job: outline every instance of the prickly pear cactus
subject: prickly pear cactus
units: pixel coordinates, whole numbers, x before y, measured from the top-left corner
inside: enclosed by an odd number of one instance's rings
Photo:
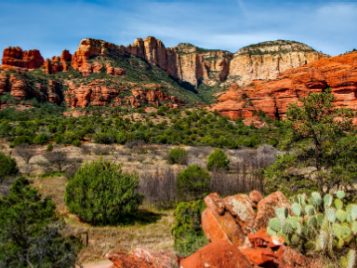
[[[323,196],[317,192],[313,192],[309,197],[305,194],[297,195],[294,199],[289,212],[285,209],[280,208],[276,210],[276,217],[270,219],[267,230],[269,234],[283,237],[288,245],[298,248],[304,253],[315,253],[319,252],[334,258],[339,255],[346,254],[340,258],[341,267],[355,267],[352,265],[357,265],[356,251],[357,239],[357,204],[345,204],[345,194],[342,190],[332,194],[326,194]],[[348,251],[348,254],[342,253]]]

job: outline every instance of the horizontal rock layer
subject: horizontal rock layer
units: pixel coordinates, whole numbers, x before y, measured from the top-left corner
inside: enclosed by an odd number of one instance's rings
[[[233,120],[243,118],[247,123],[251,123],[258,119],[258,114],[260,110],[270,117],[277,119],[285,118],[288,105],[294,103],[299,103],[301,97],[304,97],[313,92],[320,92],[325,88],[330,87],[335,97],[334,104],[337,107],[357,110],[357,52],[353,52],[344,55],[328,58],[321,59],[310,64],[288,70],[279,75],[277,79],[265,81],[257,80],[245,87],[240,87],[235,83],[224,93],[218,98],[217,103],[212,106],[213,110],[217,111]]]
[[[100,72],[104,67],[109,74],[123,73],[121,71],[113,70],[114,66],[104,66],[94,59],[101,56],[114,58],[118,56],[135,56],[143,59],[153,65],[157,66],[166,71],[169,75],[178,80],[189,83],[195,87],[202,83],[212,86],[225,84],[234,82],[240,85],[247,85],[254,79],[273,79],[283,71],[309,63],[326,56],[305,45],[297,42],[279,40],[262,43],[243,48],[234,54],[223,50],[209,50],[200,48],[190,44],[184,43],[172,48],[168,48],[159,40],[153,37],[148,37],[144,40],[139,38],[132,44],[127,47],[106,42],[101,40],[91,39],[83,39],[73,56],[65,49],[61,56],[44,61],[38,50],[23,51],[19,48],[10,47],[4,50],[3,57],[3,67],[9,68],[14,67],[33,69],[43,67],[46,73],[54,73],[68,70],[69,65],[83,74],[87,75],[94,72]]]

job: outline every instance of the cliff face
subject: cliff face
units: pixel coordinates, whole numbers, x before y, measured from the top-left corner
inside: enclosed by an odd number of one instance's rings
[[[280,40],[261,43],[253,45],[240,49],[237,53],[233,54],[227,51],[219,50],[208,50],[197,47],[191,44],[184,43],[172,48],[166,48],[162,42],[153,37],[149,37],[144,40],[138,39],[126,49],[128,53],[144,59],[150,63],[158,66],[164,70],[173,77],[177,79],[191,84],[196,87],[201,83],[212,86],[222,85],[234,83],[241,85],[246,85],[256,79],[274,79],[282,72],[290,68],[298,67],[327,56],[316,51],[307,45],[297,42]]]
[[[297,42],[278,40],[279,41],[266,42],[242,48],[236,53],[234,55],[230,63],[230,69],[227,81],[229,83],[236,83],[241,86],[249,84],[251,81],[260,79],[261,80],[273,79],[277,78],[279,74],[291,68],[295,68],[315,61],[326,56],[314,50],[310,47],[304,44]]]
[[[107,73],[110,74],[120,73],[121,75],[124,71],[123,70],[119,71],[114,70],[114,67],[107,65],[105,66],[97,61],[91,62],[91,59],[101,56],[121,56],[126,54],[126,48],[122,46],[118,46],[101,40],[89,39],[82,39],[77,50],[74,54],[72,58],[71,66],[76,70],[80,72],[86,76],[92,73],[99,73],[105,68]]]
[[[78,107],[84,108],[90,106],[112,106],[112,107],[125,105],[137,108],[146,105],[157,107],[161,105],[167,104],[172,107],[177,107],[181,102],[173,96],[169,96],[162,91],[161,85],[155,84],[138,85],[132,84],[130,88],[122,86],[107,86],[105,80],[98,79],[86,84],[76,84],[72,82],[67,83],[68,88],[65,92],[65,99],[67,107],[73,108]]]
[[[230,52],[218,50],[204,50],[189,44],[180,44],[176,47],[172,48],[165,48],[164,44],[159,40],[153,37],[149,37],[144,40],[140,39],[135,40],[135,42],[126,49],[128,53],[144,59],[151,64],[156,65],[167,72],[170,75],[176,79],[189,83],[195,86],[203,82],[209,85],[215,85],[225,80],[227,76],[229,68],[229,63],[231,56]]]
[[[54,73],[68,70],[69,66],[85,75],[93,73],[98,73],[105,69],[108,74],[122,74],[124,70],[114,70],[112,66],[104,65],[95,60],[98,57],[134,56],[141,58],[165,71],[173,78],[190,84],[196,87],[202,83],[210,86],[225,85],[233,83],[245,85],[256,79],[274,79],[282,72],[290,68],[295,68],[326,56],[306,45],[296,42],[279,40],[261,43],[242,48],[235,54],[221,50],[208,50],[197,47],[191,44],[184,43],[172,48],[168,48],[159,40],[153,37],[148,37],[144,39],[136,39],[133,44],[126,47],[95,39],[83,39],[73,56],[66,50],[58,57],[54,57],[45,61],[38,50],[22,51],[19,47],[5,49],[3,57],[3,67],[16,67],[28,69],[34,69],[43,67],[46,73]]]
[[[223,94],[219,97],[217,103],[211,108],[234,120],[242,117],[247,124],[258,120],[257,112],[261,111],[270,117],[277,119],[284,118],[289,104],[294,103],[299,103],[299,99],[306,96],[312,92],[320,92],[327,87],[330,87],[335,97],[334,105],[337,107],[346,108],[357,110],[357,51],[347,54],[335,57],[321,59],[310,64],[288,70],[279,75],[277,79],[265,81],[259,80],[254,81],[251,85],[243,87],[234,84]]]
[[[7,93],[15,99],[18,100],[23,100],[29,98],[35,98],[41,101],[45,101],[57,104],[60,104],[63,100],[63,91],[62,84],[54,80],[50,79],[46,81],[38,81],[34,82],[28,79],[25,73],[18,72],[12,73],[4,72],[0,72],[0,96]]]
[[[57,103],[65,99],[70,107],[83,107],[89,105],[109,105],[121,103],[128,103],[135,107],[145,104],[154,104],[172,101],[172,105],[178,104],[172,94],[168,94],[166,81],[170,80],[171,88],[181,93],[187,91],[173,80],[188,83],[197,88],[201,83],[214,87],[225,86],[234,83],[241,86],[250,84],[253,79],[273,79],[287,69],[304,65],[326,56],[301,43],[289,41],[272,41],[249,46],[241,49],[235,54],[221,50],[208,50],[197,47],[191,44],[184,43],[172,48],[168,48],[159,40],[153,37],[149,37],[145,39],[136,39],[134,43],[126,47],[95,39],[83,39],[72,56],[69,51],[65,50],[59,55],[45,61],[38,50],[25,51],[17,47],[11,47],[4,50],[0,74],[0,94],[7,92],[18,100],[34,97],[41,100],[46,100]],[[137,93],[136,87],[140,84],[153,84],[161,83],[161,88],[150,91],[152,93]],[[30,78],[33,69],[42,69],[48,78],[34,77]],[[59,89],[69,87],[69,91],[63,94],[66,98],[56,93]],[[118,97],[124,87],[131,98]],[[52,90],[54,86],[40,79],[52,80],[59,84]],[[235,110],[226,109],[223,113],[236,113]],[[60,72],[69,73],[58,76],[53,75]],[[155,101],[150,100],[153,93]],[[164,96],[158,91],[164,91]]]
[[[35,69],[39,68],[43,65],[44,61],[44,60],[39,51],[35,49],[33,50],[24,51],[19,47],[11,47],[4,49],[3,53],[2,64],[2,68],[6,69],[7,68],[17,67],[21,68],[30,69]]]

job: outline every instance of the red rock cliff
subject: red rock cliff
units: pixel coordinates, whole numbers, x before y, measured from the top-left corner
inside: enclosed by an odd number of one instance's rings
[[[310,64],[288,70],[279,75],[277,79],[265,81],[257,80],[245,87],[240,87],[235,83],[223,94],[219,97],[217,103],[211,108],[234,120],[238,118],[244,118],[248,124],[255,118],[258,111],[262,111],[271,118],[284,118],[289,104],[299,102],[299,98],[307,96],[310,92],[320,92],[327,87],[330,87],[335,97],[334,103],[336,107],[350,108],[357,111],[357,52],[334,57],[321,59]]]
[[[35,49],[33,50],[24,51],[19,47],[11,47],[4,49],[3,53],[2,62],[2,68],[6,69],[15,67],[29,69],[35,69],[39,68],[43,65],[44,61],[44,60],[39,51]]]

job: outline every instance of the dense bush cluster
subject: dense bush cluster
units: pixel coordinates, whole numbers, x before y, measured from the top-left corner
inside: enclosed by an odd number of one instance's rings
[[[174,246],[176,251],[178,255],[183,256],[187,256],[191,254],[209,242],[206,237],[205,237],[201,228],[201,214],[204,208],[204,204],[202,200],[197,200],[199,201],[183,202],[179,203],[176,208],[175,213],[175,222],[172,231],[174,238],[175,242]]]
[[[0,182],[2,181],[5,176],[13,175],[17,173],[18,171],[16,163],[16,161],[9,156],[5,155],[4,153],[0,152]]]
[[[63,237],[63,224],[56,216],[55,207],[52,201],[48,199],[44,199],[30,186],[28,181],[23,178],[19,178],[15,182],[7,195],[0,199],[0,267],[52,267],[56,268],[69,267],[74,267],[77,253],[80,247],[78,240],[71,237]]]
[[[277,145],[280,135],[285,132],[284,123],[279,123],[258,129],[250,126],[246,126],[241,122],[233,122],[214,113],[201,110],[188,110],[180,111],[169,109],[160,109],[155,113],[141,113],[142,120],[135,120],[131,118],[131,114],[139,110],[132,111],[121,108],[89,108],[89,114],[77,118],[63,116],[63,108],[57,106],[45,105],[40,108],[34,108],[29,111],[17,111],[13,109],[7,109],[0,111],[0,137],[7,138],[13,147],[22,144],[44,144],[49,142],[53,143],[79,145],[84,140],[90,140],[97,143],[110,144],[114,143],[124,144],[136,141],[153,144],[169,144],[206,145],[218,147],[238,148],[244,146],[253,147],[263,143]]]
[[[75,173],[74,177],[69,180],[66,190],[65,201],[70,211],[76,214],[83,220],[96,225],[109,224],[115,224],[128,221],[137,210],[142,201],[142,197],[138,192],[139,183],[138,178],[134,175],[124,173],[119,165],[102,160],[85,164]]]

